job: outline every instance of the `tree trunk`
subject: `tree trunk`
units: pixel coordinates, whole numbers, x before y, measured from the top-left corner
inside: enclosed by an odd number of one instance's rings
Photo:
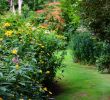
[[[16,14],[14,3],[14,0],[9,0],[10,7],[10,11],[14,14]]]
[[[18,14],[21,15],[22,5],[23,0],[18,0]]]

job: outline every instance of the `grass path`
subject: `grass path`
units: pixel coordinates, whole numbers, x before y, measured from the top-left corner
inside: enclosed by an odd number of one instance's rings
[[[62,89],[60,93],[56,96],[55,95],[55,100],[110,100],[110,75],[106,74],[100,74],[96,69],[92,68],[91,68],[88,66],[77,64],[73,63],[70,52],[68,52],[67,56],[65,58],[64,62],[66,65],[65,70],[63,76],[64,74],[64,76],[58,83]],[[57,77],[61,76],[60,72],[59,71]]]

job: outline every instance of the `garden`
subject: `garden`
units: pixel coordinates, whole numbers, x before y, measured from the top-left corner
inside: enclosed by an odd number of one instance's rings
[[[1,0],[0,5],[0,100],[110,100],[110,38],[110,0],[47,0]]]

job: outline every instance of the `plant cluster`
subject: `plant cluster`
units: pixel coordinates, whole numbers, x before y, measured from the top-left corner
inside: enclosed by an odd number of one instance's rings
[[[60,6],[61,5],[60,2],[52,2],[54,3],[49,3],[45,5],[44,9],[35,11],[37,12],[38,22],[42,24],[43,26],[48,28],[50,30],[55,30],[59,32],[57,33],[62,33],[64,24],[64,19],[62,17],[62,12]]]
[[[59,56],[56,56],[56,51],[63,50],[65,47],[65,37],[60,35],[57,35],[56,31],[49,31],[48,29],[41,27],[37,27],[33,20],[29,20],[32,18],[22,18],[22,16],[13,16],[7,15],[9,16],[2,16],[0,20],[1,20],[0,27],[0,100],[11,100],[15,99],[36,100],[46,100],[52,92],[47,88],[46,83],[51,84],[55,76],[56,72],[57,69],[61,67],[61,63],[63,58],[63,55]]]
[[[74,34],[72,39],[71,40],[71,46],[73,53],[75,62],[79,62],[87,64],[95,64],[97,66],[98,70],[102,72],[106,70],[109,72],[110,72],[110,65],[109,67],[110,63],[110,46],[109,42],[105,41],[99,41],[96,37],[91,35],[90,33],[86,32],[79,33],[77,32],[78,33]]]
[[[95,51],[94,45],[95,47],[93,39],[91,37],[90,33],[86,32],[82,32],[84,33],[78,33],[74,34],[72,39],[71,40],[71,45],[74,55],[75,62],[91,63],[92,63],[96,62],[95,61],[94,53]]]
[[[78,13],[79,8],[79,4],[80,0],[61,0],[61,7],[63,12],[62,15],[65,20],[64,32],[66,37],[68,37],[68,40],[70,40],[72,35],[74,34],[80,23],[80,17]]]

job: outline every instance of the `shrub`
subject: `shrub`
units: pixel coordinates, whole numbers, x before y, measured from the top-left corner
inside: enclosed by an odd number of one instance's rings
[[[62,12],[60,6],[60,2],[54,2],[52,3],[46,4],[44,9],[35,11],[37,12],[38,22],[42,24],[42,26],[46,27],[50,30],[54,30],[59,31],[57,32],[61,34],[62,30],[63,32],[64,19],[62,17]]]
[[[55,31],[50,31],[41,27],[37,27],[35,26],[36,24],[32,22],[34,21],[27,18],[25,19],[19,16],[12,16],[8,15],[6,18],[6,16],[1,17],[0,30],[0,97],[1,97],[5,100],[22,99],[45,100],[49,98],[48,94],[53,94],[47,88],[45,83],[47,83],[52,82],[55,76],[57,68],[61,67],[61,63],[63,58],[63,55],[57,57],[55,54],[56,51],[63,50],[65,45],[65,41],[63,36],[59,35],[57,35]]]
[[[98,68],[98,70],[102,72],[106,69],[108,72],[109,74],[110,72],[110,55],[103,55],[99,57],[96,61],[96,65]]]
[[[94,51],[95,51],[94,46],[94,42],[92,38],[91,39],[91,34],[87,32],[82,32],[84,33],[76,33],[75,36],[74,34],[72,39],[71,42],[72,49],[74,56],[74,58],[76,62],[90,63],[94,63],[95,62]]]
[[[96,46],[100,48],[96,50],[98,50],[97,53],[99,50],[99,53],[96,57],[96,65],[98,68],[98,70],[102,72],[106,69],[107,69],[109,73],[110,71],[110,65],[109,67],[110,63],[110,44],[106,42],[98,42],[98,44],[97,42],[98,46]]]

